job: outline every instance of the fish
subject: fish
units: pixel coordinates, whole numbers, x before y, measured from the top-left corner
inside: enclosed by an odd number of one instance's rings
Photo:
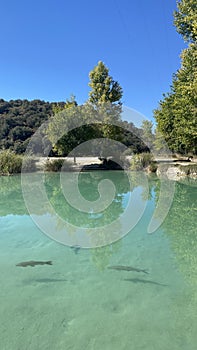
[[[120,271],[129,271],[142,272],[146,274],[150,274],[149,273],[147,270],[133,267],[131,266],[125,266],[120,265],[116,266],[108,266],[108,269],[112,269]]]
[[[135,283],[151,284],[162,286],[167,287],[165,286],[169,286],[168,285],[154,281],[150,280],[146,280],[137,278],[130,278],[128,279],[124,279],[124,281],[127,281]]]
[[[21,262],[15,265],[21,267],[25,267],[29,266],[33,267],[37,265],[52,265],[52,261],[34,261],[33,260],[29,261]]]
[[[81,248],[79,245],[73,245],[75,246],[70,246],[70,247],[74,252],[75,254],[79,254],[78,253]]]

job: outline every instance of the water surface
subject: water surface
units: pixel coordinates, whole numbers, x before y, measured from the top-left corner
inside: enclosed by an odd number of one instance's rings
[[[82,195],[89,200],[96,200],[98,196],[98,182],[107,177],[116,185],[116,194],[113,202],[107,211],[96,215],[79,212],[70,206],[66,202],[61,190],[58,174],[46,175],[45,184],[49,200],[59,216],[75,225],[90,226],[101,226],[112,221],[124,211],[130,191],[136,191],[136,201],[140,200],[146,202],[145,212],[138,224],[124,238],[102,248],[88,249],[76,249],[59,244],[41,232],[29,215],[22,196],[20,176],[0,177],[0,268],[1,282],[0,295],[1,299],[0,308],[1,321],[0,328],[1,350],[37,350],[42,349],[65,350],[136,350],[140,349],[151,350],[191,350],[196,349],[197,337],[196,331],[197,327],[196,311],[197,307],[197,259],[196,248],[197,238],[196,225],[197,219],[196,184],[177,183],[172,206],[162,226],[153,234],[147,234],[147,228],[155,208],[159,193],[160,183],[156,177],[149,178],[149,194],[137,176],[131,173],[133,186],[131,190],[127,177],[121,172],[94,172],[81,174],[79,186]],[[53,266],[16,267],[17,263],[30,260],[53,260]],[[107,268],[114,265],[125,265],[148,270],[149,274],[135,271],[118,271]],[[38,214],[48,214],[38,205]]]

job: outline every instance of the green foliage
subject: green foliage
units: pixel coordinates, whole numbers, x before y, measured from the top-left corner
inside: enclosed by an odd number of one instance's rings
[[[46,102],[38,100],[29,101],[27,100],[11,100],[8,102],[0,98],[0,149],[12,149],[15,153],[20,154],[24,153],[31,137],[38,128],[43,122],[47,120],[52,113],[53,103]],[[43,143],[41,152],[43,152],[44,147]]]
[[[54,115],[64,110],[65,109],[75,106],[77,106],[77,103],[74,95],[71,95],[70,99],[67,99],[66,102],[58,102],[53,103],[52,108],[53,115]]]
[[[69,161],[62,158],[60,159],[52,159],[54,160],[47,159],[46,164],[45,162],[44,170],[50,172],[60,172],[62,170],[67,171],[65,170],[69,170],[73,167],[71,166],[74,164]]]
[[[64,159],[57,159],[53,160],[47,159],[46,164],[45,162],[44,170],[46,171],[53,172],[57,172],[61,171],[62,165],[63,167]]]
[[[149,150],[148,146],[142,141],[142,132],[144,132],[140,129],[135,127],[133,123],[128,123],[127,121],[123,121],[122,124],[122,129],[123,127],[122,133],[122,137],[121,141],[129,148],[126,152],[125,155],[127,154],[128,155],[145,152],[148,152]]]
[[[110,102],[111,103],[118,102],[119,102],[119,104],[122,97],[122,93],[123,95],[122,89],[118,82],[113,80],[113,79],[109,74],[109,70],[104,64],[102,61],[99,61],[97,65],[89,74],[90,81],[88,85],[92,88],[89,94],[89,101],[94,104]]]
[[[21,172],[21,170],[24,172],[32,172],[36,171],[35,159],[31,158],[33,157],[19,155],[10,150],[2,150],[4,151],[0,151],[0,175],[7,175],[16,174]]]
[[[89,98],[88,103],[90,103],[95,109],[99,109],[99,113],[102,115],[102,119],[103,125],[100,125],[100,129],[104,137],[115,139],[121,141],[121,133],[118,133],[119,130],[114,126],[114,122],[120,121],[122,108],[121,107],[121,100],[123,93],[122,89],[119,83],[112,78],[109,74],[109,70],[102,61],[99,61],[97,65],[89,74],[90,81],[89,86],[91,87],[91,91],[89,93]]]
[[[127,146],[131,146],[133,153],[145,151],[146,147],[136,135],[139,134],[139,129],[135,128],[132,123],[122,122],[122,129],[116,126],[110,126],[104,122],[101,129],[101,124],[93,124],[78,126],[77,113],[83,119],[84,123],[88,122],[88,115],[92,117],[92,121],[94,121],[94,115],[95,111],[93,107],[88,104],[79,107],[72,98],[65,103],[50,103],[37,100],[33,101],[22,100],[8,101],[0,100],[0,149],[8,149],[12,150],[17,154],[22,154],[25,152],[31,136],[43,122],[47,120],[57,106],[59,112],[54,114],[52,121],[49,125],[49,139],[45,137],[45,130],[40,129],[40,133],[35,136],[32,145],[32,153],[39,155],[47,154],[51,148],[51,145],[59,132],[56,127],[59,125],[60,130],[65,132],[63,136],[54,144],[53,153],[49,153],[62,156],[66,156],[70,151],[81,143],[90,139],[106,137],[111,137],[117,140],[121,140]],[[119,110],[114,108],[120,106],[116,106],[104,111],[106,123],[114,120],[119,121]],[[65,119],[68,121],[68,127],[73,127],[75,128],[66,135],[67,129]]]
[[[197,41],[197,4],[196,0],[181,0],[177,5],[179,10],[174,13],[175,20],[174,22],[179,33],[183,35],[184,39],[190,42],[189,47],[182,52],[181,56],[182,62],[182,66],[176,73],[173,78],[170,94],[164,95],[164,99],[160,101],[159,108],[154,111],[154,115],[157,122],[157,131],[163,135],[169,147],[172,151],[184,154],[190,152],[197,154]],[[160,148],[160,138],[156,138],[156,148]]]
[[[22,172],[21,171],[22,165],[22,157],[9,150],[5,150],[0,152],[0,175],[9,175]]]
[[[79,145],[86,141],[95,139],[110,138],[123,143],[127,146],[130,146],[133,152],[138,152],[147,151],[148,147],[142,142],[140,136],[141,132],[131,123],[123,122],[117,120],[116,115],[114,118],[114,106],[106,104],[101,105],[96,109],[88,103],[82,106],[72,106],[69,108],[63,110],[52,117],[49,122],[47,131],[48,137],[53,146],[53,151],[60,156],[66,156]],[[81,151],[73,151],[72,154],[78,156],[85,156],[89,155],[100,156],[104,156],[101,150],[92,143],[92,148],[85,149],[87,153],[81,153]],[[113,125],[114,119],[115,118],[117,125]],[[112,155],[109,149],[108,150],[108,155]]]
[[[142,170],[146,168],[151,165],[153,166],[154,159],[152,154],[147,152],[145,153],[137,154],[133,155],[131,162],[131,170]]]
[[[164,95],[164,99],[161,101],[158,109],[154,111],[155,118],[157,122],[157,129],[164,137],[170,149],[183,154],[188,152],[197,153],[197,49],[196,45],[192,44],[182,52],[182,67],[174,76],[171,91],[168,95]]]
[[[90,138],[95,136],[94,129],[91,125],[85,125],[88,120],[88,114],[84,107],[72,104],[68,107],[58,113],[54,114],[52,118],[49,121],[47,132],[48,137],[51,142],[53,146],[53,150],[60,156],[65,156],[75,148],[76,146]]]
[[[188,41],[196,42],[197,38],[197,4],[196,0],[182,0],[177,4],[178,10],[179,11],[175,11],[174,15],[175,19],[174,22],[178,32],[182,35],[183,35],[184,39]]]

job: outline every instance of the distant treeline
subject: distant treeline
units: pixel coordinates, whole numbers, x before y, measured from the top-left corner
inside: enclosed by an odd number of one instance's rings
[[[38,99],[30,101],[26,100],[19,100],[21,99],[6,101],[0,98],[0,150],[5,149],[13,150],[17,154],[23,154],[32,136],[39,127],[54,114],[56,107],[63,109],[66,103],[62,102],[46,102]],[[141,141],[140,136],[143,130],[135,128],[132,123],[122,122],[123,128],[121,132],[122,133],[121,142],[130,148],[130,152],[138,153],[148,151],[147,146]],[[43,137],[43,142],[42,149],[40,149],[40,154],[44,154],[48,155],[48,150],[51,149],[49,155],[59,155],[58,148],[52,148],[49,140]],[[84,133],[84,137],[80,134],[80,142],[86,141],[86,133]],[[72,150],[65,146],[66,151],[64,155]],[[74,136],[70,134],[70,139]],[[77,132],[74,130],[73,134]],[[73,147],[72,143],[71,147]]]

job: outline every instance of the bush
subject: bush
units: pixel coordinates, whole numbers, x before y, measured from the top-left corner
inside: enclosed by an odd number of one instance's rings
[[[3,175],[9,175],[19,173],[21,172],[22,164],[22,157],[9,150],[5,150],[0,152],[0,174]]]
[[[152,154],[147,152],[148,153],[142,153],[133,155],[131,162],[131,170],[142,170],[146,168],[151,164],[155,164],[154,161],[153,155]]]
[[[62,158],[60,159],[56,159],[52,160],[48,159],[47,160],[44,167],[44,170],[50,172],[58,172],[62,170],[64,171],[69,170],[72,168],[73,163],[70,162]]]

